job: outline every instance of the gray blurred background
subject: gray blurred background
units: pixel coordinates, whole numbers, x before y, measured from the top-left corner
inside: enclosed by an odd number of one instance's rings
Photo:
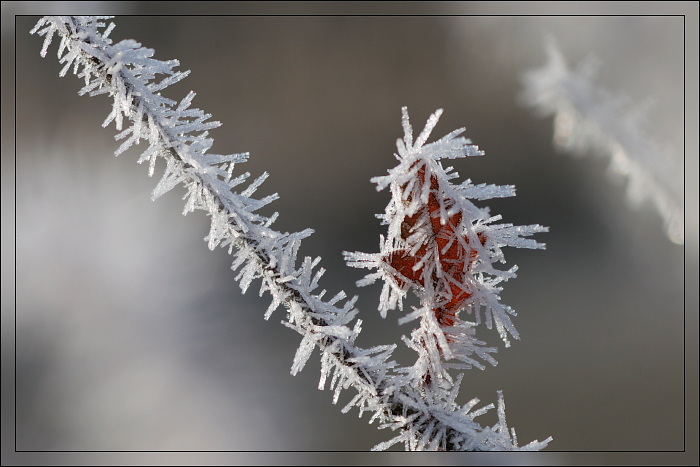
[[[224,124],[213,132],[215,153],[251,152],[251,159],[237,170],[271,174],[258,194],[280,193],[271,210],[279,211],[278,230],[315,229],[300,254],[323,257],[325,289],[360,295],[363,346],[396,342],[412,328],[397,325],[398,312],[383,321],[376,310],[380,286],[357,289],[354,284],[365,272],[345,267],[341,251],[376,251],[383,228],[375,218],[389,200],[368,181],[393,166],[402,106],[407,106],[417,132],[434,109],[445,109],[434,138],[460,127],[487,155],[454,163],[461,176],[477,183],[516,184],[519,196],[487,203],[509,223],[549,225],[546,251],[505,251],[509,264],[519,264],[519,277],[504,286],[503,301],[519,311],[515,323],[523,339],[504,350],[495,332],[482,329],[482,338],[500,347],[498,367],[467,372],[461,392],[462,402],[478,396],[484,405],[495,401],[498,388],[504,390],[508,420],[522,444],[552,435],[551,452],[535,456],[373,455],[378,463],[517,464],[684,462],[683,458],[608,451],[689,451],[697,461],[698,371],[698,259],[697,32],[697,17],[661,16],[503,16],[503,4],[415,4],[416,12],[446,16],[137,16],[159,12],[138,1],[106,8],[117,16],[113,40],[132,38],[155,50],[159,60],[177,58],[192,75],[163,94],[180,100],[190,89],[198,93],[194,103]],[[225,250],[207,250],[208,219],[200,212],[181,217],[184,190],[177,189],[153,203],[149,195],[158,180],[134,161],[140,152],[133,150],[115,159],[114,127],[100,128],[111,107],[107,97],[77,97],[82,82],[73,76],[58,78],[57,40],[44,60],[39,55],[43,39],[28,33],[38,18],[24,16],[30,5],[3,1],[2,256],[3,450],[42,451],[348,451],[344,453],[244,454],[85,453],[16,455],[13,462],[234,463],[242,462],[363,463],[370,447],[393,436],[351,413],[340,414],[351,390],[333,407],[331,391],[319,391],[317,353],[298,377],[288,374],[300,337],[280,324],[284,309],[263,320],[269,296],[258,297],[256,284],[242,296]],[[623,186],[606,176],[606,161],[591,157],[574,159],[552,148],[552,118],[539,119],[519,102],[522,73],[545,64],[544,36],[552,35],[572,65],[592,54],[602,61],[599,85],[635,101],[654,100],[647,124],[649,136],[680,158],[686,151],[686,245],[675,245],[665,237],[660,216],[650,208],[631,209],[625,200]],[[15,71],[15,143],[12,148],[10,69]],[[43,13],[97,13],[99,2],[85,6]],[[304,11],[346,13],[352,7],[320,5]],[[611,4],[589,12],[600,14],[629,13]],[[12,397],[16,388],[16,433],[12,433]],[[684,141],[684,108],[692,134]],[[408,365],[411,355],[401,349],[396,358]],[[695,40],[686,44],[684,61],[684,28]],[[651,3],[642,13],[663,13]],[[219,7],[200,2],[202,12]],[[481,423],[496,423],[491,413]]]

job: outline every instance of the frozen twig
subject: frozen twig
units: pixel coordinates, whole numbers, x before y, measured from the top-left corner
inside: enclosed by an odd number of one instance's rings
[[[239,192],[234,190],[248,180],[248,174],[233,176],[235,165],[246,161],[248,154],[216,155],[207,153],[213,143],[207,132],[220,125],[199,109],[192,107],[193,91],[179,102],[161,96],[162,89],[188,76],[188,72],[175,71],[178,60],[162,61],[153,58],[153,51],[130,39],[113,44],[109,36],[115,24],[107,24],[108,17],[43,17],[31,32],[46,36],[41,53],[44,57],[54,36],[59,36],[58,58],[63,65],[61,77],[71,70],[86,83],[79,94],[108,95],[113,99],[112,110],[103,125],[115,124],[121,144],[116,151],[117,156],[143,140],[147,145],[137,162],[149,162],[149,174],[153,174],[157,157],[163,159],[166,167],[153,193],[154,200],[179,184],[186,188],[184,213],[203,209],[212,220],[207,239],[209,248],[224,247],[233,255],[233,264],[241,289],[245,292],[254,280],[261,279],[261,293],[269,292],[272,303],[263,316],[267,319],[282,304],[287,310],[284,324],[303,336],[292,365],[292,374],[302,370],[315,347],[321,352],[321,389],[329,382],[336,403],[341,390],[352,388],[356,393],[343,412],[357,406],[361,414],[369,411],[381,427],[400,432],[393,440],[375,447],[380,450],[400,441],[409,449],[475,450],[538,450],[546,446],[550,439],[518,446],[513,432],[506,428],[502,400],[499,395],[499,423],[493,427],[483,427],[473,420],[493,406],[475,409],[476,399],[462,406],[456,403],[459,375],[449,389],[431,393],[413,385],[403,370],[391,359],[395,344],[363,349],[354,343],[361,330],[354,299],[347,300],[343,291],[324,301],[325,290],[318,291],[318,284],[324,270],[316,267],[321,259],[304,258],[297,266],[297,254],[301,241],[312,233],[311,229],[290,233],[282,233],[270,228],[277,215],[265,216],[257,212],[275,199],[276,194],[259,199],[251,197],[267,175],[263,174]],[[488,249],[490,257],[498,256],[500,246],[533,246],[537,244],[518,244],[518,229],[503,225],[503,235],[495,235],[477,249]],[[477,198],[492,188],[467,185],[454,188],[454,194]],[[489,303],[494,321],[513,335],[513,329]],[[477,230],[470,230],[468,236],[477,235],[482,227],[492,221],[479,214]],[[416,141],[416,147],[424,144],[429,130]],[[489,360],[489,350],[479,350],[479,355]],[[444,206],[447,217],[452,215],[452,206]],[[496,284],[483,281],[481,286],[490,287]],[[439,144],[453,144],[443,138]],[[487,267],[483,273],[495,274]]]
[[[627,179],[627,197],[635,206],[649,200],[662,217],[667,235],[671,241],[682,244],[684,240],[683,194],[682,187],[682,161],[673,157],[670,152],[652,141],[641,128],[640,121],[644,113],[641,108],[631,109],[625,98],[600,88],[593,82],[600,63],[591,58],[583,62],[575,69],[570,68],[552,39],[547,44],[548,63],[541,68],[527,72],[523,77],[525,102],[543,116],[554,115],[554,142],[556,146],[575,155],[589,153],[610,158],[610,171]]]

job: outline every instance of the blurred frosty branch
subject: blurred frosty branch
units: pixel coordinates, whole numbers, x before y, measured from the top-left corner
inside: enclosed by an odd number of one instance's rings
[[[554,115],[554,143],[557,147],[578,155],[588,153],[609,158],[611,172],[627,179],[627,197],[635,206],[649,200],[662,217],[667,235],[671,241],[682,244],[684,239],[683,196],[683,173],[682,160],[649,139],[643,130],[641,125],[645,112],[641,106],[632,109],[626,99],[598,87],[593,82],[600,64],[592,59],[585,60],[575,69],[569,68],[562,54],[551,39],[547,43],[548,63],[541,68],[527,72],[524,76],[524,100],[542,116]]]
[[[357,407],[360,413],[373,412],[370,421],[399,432],[391,441],[376,446],[379,450],[401,441],[407,449],[476,450],[540,450],[552,439],[518,446],[514,430],[507,428],[502,395],[498,398],[497,425],[481,427],[474,419],[495,406],[491,404],[476,410],[477,398],[461,406],[456,401],[462,375],[452,378],[441,363],[454,356],[468,366],[481,366],[469,356],[470,352],[494,365],[493,350],[471,337],[485,307],[489,328],[494,322],[503,338],[518,337],[509,316],[515,312],[499,303],[497,284],[515,276],[515,265],[505,272],[493,268],[493,262],[503,262],[501,246],[538,248],[544,245],[520,237],[547,230],[539,226],[515,227],[509,224],[493,224],[500,216],[489,216],[487,208],[478,209],[467,200],[514,195],[514,187],[474,186],[468,180],[455,188],[447,181],[457,176],[437,163],[438,158],[464,157],[477,150],[455,131],[435,143],[425,143],[440,114],[435,114],[414,143],[406,112],[403,121],[405,136],[398,142],[402,163],[385,182],[396,192],[393,202],[407,207],[387,213],[391,242],[408,241],[413,246],[403,255],[416,255],[425,240],[432,242],[434,250],[421,252],[423,266],[430,258],[439,270],[423,267],[422,289],[443,285],[425,305],[435,308],[435,314],[423,313],[421,329],[408,344],[419,351],[419,360],[414,367],[400,368],[391,358],[395,344],[364,349],[354,344],[362,326],[353,303],[342,291],[326,301],[318,285],[324,269],[316,268],[320,260],[307,257],[297,266],[297,254],[301,241],[312,233],[311,229],[286,234],[270,228],[278,214],[268,217],[257,212],[278,196],[251,197],[266,177],[265,173],[238,193],[235,189],[246,182],[250,174],[233,175],[235,165],[246,161],[248,154],[217,155],[207,153],[213,143],[207,132],[221,125],[199,109],[192,108],[193,91],[179,102],[161,96],[162,89],[185,78],[189,72],[174,71],[180,62],[153,60],[153,51],[130,39],[113,44],[109,36],[115,25],[104,22],[108,17],[60,17],[43,17],[31,32],[46,36],[41,53],[44,57],[55,34],[59,36],[58,57],[62,64],[61,77],[71,70],[86,83],[79,93],[93,96],[106,94],[113,98],[112,110],[102,126],[115,122],[118,140],[124,140],[116,151],[116,156],[145,140],[147,145],[137,162],[148,162],[152,176],[157,158],[165,160],[166,168],[152,195],[154,200],[182,183],[186,190],[184,214],[203,209],[212,220],[207,240],[209,248],[224,247],[234,256],[233,267],[244,293],[255,279],[261,279],[260,293],[269,292],[272,302],[264,316],[266,320],[281,304],[288,310],[283,323],[303,336],[292,366],[292,375],[302,370],[315,347],[321,351],[321,390],[329,380],[336,404],[341,390],[352,388],[357,393],[342,411]],[[457,314],[464,304],[477,316],[477,323],[458,321]],[[410,217],[410,236],[399,239],[398,235],[406,215]],[[426,363],[435,368],[425,373]],[[402,291],[396,282],[394,293]],[[453,327],[448,334],[443,327]]]

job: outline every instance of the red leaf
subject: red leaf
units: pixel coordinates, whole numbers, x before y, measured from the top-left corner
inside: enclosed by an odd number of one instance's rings
[[[409,253],[415,248],[397,249],[382,259],[398,273],[393,277],[402,288],[408,282],[417,287],[425,287],[424,265],[429,258],[424,257],[428,251],[435,251],[437,266],[443,274],[452,278],[447,289],[441,288],[435,273],[429,278],[433,283],[433,288],[439,292],[434,301],[443,304],[433,309],[437,320],[442,326],[453,326],[457,314],[471,295],[469,286],[472,266],[478,254],[477,250],[468,247],[470,242],[466,235],[459,236],[463,216],[460,210],[447,218],[444,225],[441,220],[441,204],[447,211],[455,205],[454,200],[445,197],[440,187],[436,176],[431,173],[428,202],[413,215],[405,217],[401,226],[401,238],[406,242],[415,231],[418,220],[427,215],[430,222],[419,227],[429,229],[427,242],[419,247],[414,256]],[[417,185],[414,189],[414,193],[422,193],[426,182],[426,162],[420,161],[421,165],[416,172],[417,176]],[[480,232],[477,236],[483,246],[487,238]],[[412,202],[413,198],[410,194],[407,202]],[[407,185],[401,186],[402,190],[407,189]]]

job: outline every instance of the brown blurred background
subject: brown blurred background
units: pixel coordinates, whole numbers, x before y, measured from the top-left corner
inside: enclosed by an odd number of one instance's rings
[[[502,300],[520,313],[515,322],[523,339],[504,350],[495,332],[483,329],[481,337],[500,348],[497,367],[466,374],[461,401],[479,396],[483,405],[495,401],[497,389],[504,390],[509,424],[516,428],[521,444],[552,435],[551,453],[535,457],[377,456],[370,459],[383,463],[588,463],[649,462],[650,452],[629,458],[607,451],[692,451],[697,460],[698,330],[697,138],[686,142],[686,246],[673,245],[665,236],[660,218],[651,208],[631,209],[624,198],[624,185],[609,180],[604,159],[567,157],[552,149],[552,119],[539,119],[518,102],[522,74],[545,63],[544,36],[552,35],[572,65],[591,54],[601,59],[600,85],[636,101],[655,101],[647,120],[650,136],[679,157],[684,151],[684,97],[693,116],[685,125],[697,129],[697,93],[684,95],[684,83],[697,78],[697,49],[685,49],[695,65],[684,63],[684,35],[698,23],[678,16],[483,16],[499,12],[499,5],[430,3],[417,12],[446,16],[139,16],[159,12],[146,3],[133,2],[106,7],[118,16],[112,39],[137,39],[163,60],[177,58],[192,75],[163,94],[180,100],[190,89],[198,93],[194,103],[224,124],[213,132],[216,153],[251,152],[250,162],[237,167],[254,175],[271,172],[259,194],[280,193],[272,209],[279,212],[278,230],[315,229],[300,254],[323,257],[325,289],[361,295],[358,305],[364,323],[360,346],[397,342],[411,327],[397,325],[398,312],[381,321],[376,310],[380,286],[357,289],[353,283],[365,273],[345,267],[341,251],[376,251],[383,228],[374,217],[388,202],[387,192],[377,193],[368,179],[392,167],[396,139],[401,136],[400,108],[407,105],[416,133],[434,109],[445,108],[434,138],[460,127],[487,155],[454,163],[461,176],[477,183],[516,184],[519,196],[487,203],[509,223],[549,225],[546,251],[506,251],[508,264],[519,264],[519,277],[505,285]],[[149,179],[134,150],[115,159],[114,127],[99,127],[111,108],[107,97],[77,97],[82,82],[73,76],[58,78],[57,40],[44,60],[39,55],[43,39],[29,34],[38,17],[10,15],[28,13],[22,3],[3,2],[2,45],[3,91],[2,178],[3,452],[15,441],[19,451],[364,451],[394,435],[350,414],[339,413],[352,394],[349,390],[334,407],[330,391],[319,391],[317,354],[297,378],[288,374],[300,337],[279,323],[283,309],[264,322],[269,297],[258,298],[256,286],[241,296],[226,251],[206,249],[207,219],[200,212],[182,217],[181,188],[152,203],[149,199],[157,178]],[[72,462],[251,462],[255,457],[221,453],[202,458],[152,457],[148,453],[72,455]],[[310,453],[266,458],[278,462],[364,462],[366,453],[348,452],[342,455]],[[15,152],[12,143],[9,74],[15,67]],[[317,13],[349,12],[347,4],[306,6]],[[12,394],[16,387],[16,438],[11,434]],[[594,13],[625,13],[612,4]],[[412,355],[400,349],[396,358],[407,364]],[[16,363],[16,386],[5,372]],[[43,453],[38,462],[54,462],[53,454]],[[14,252],[16,265],[13,291],[11,260]],[[202,12],[219,7],[200,2]],[[653,463],[683,461],[664,457]],[[496,423],[493,413],[481,423]],[[17,57],[12,63],[12,34]]]

